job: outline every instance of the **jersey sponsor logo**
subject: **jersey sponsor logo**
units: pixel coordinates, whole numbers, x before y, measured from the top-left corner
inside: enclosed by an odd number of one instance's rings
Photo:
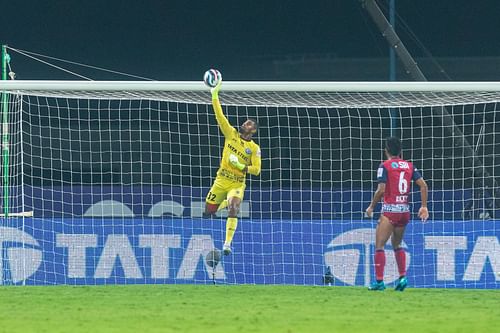
[[[227,144],[227,147],[234,153],[240,157],[247,162],[249,161],[248,156],[242,153],[236,148],[230,144]]]
[[[399,168],[405,169],[409,169],[409,165],[408,162],[404,161],[400,161],[398,162]]]
[[[404,213],[409,212],[409,208],[408,204],[404,203],[397,204],[385,203],[382,206],[382,212],[399,213]]]
[[[379,167],[377,170],[377,178],[381,178],[383,175],[383,171],[384,171],[383,167]]]
[[[391,165],[391,166],[393,169],[397,169],[399,166],[400,165],[396,162],[392,162]]]
[[[227,145],[230,150],[235,153],[238,153],[238,149],[233,146],[230,144]]]
[[[247,154],[251,154],[251,152],[252,152],[250,148],[245,148],[245,153]]]

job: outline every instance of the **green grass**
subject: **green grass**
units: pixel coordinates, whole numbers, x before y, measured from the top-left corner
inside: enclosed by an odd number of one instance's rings
[[[382,292],[370,292],[363,288],[338,287],[260,286],[131,285],[127,286],[103,286],[81,287],[60,286],[52,287],[0,287],[0,332],[216,332],[220,333],[239,332],[355,332],[434,332],[438,333],[455,332],[500,332],[500,290],[412,289],[408,289],[402,293],[389,290]]]

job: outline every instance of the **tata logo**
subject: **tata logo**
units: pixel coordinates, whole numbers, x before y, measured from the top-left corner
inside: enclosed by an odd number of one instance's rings
[[[9,282],[18,283],[27,279],[39,269],[42,259],[42,252],[39,243],[30,235],[16,228],[0,227],[0,285]]]
[[[391,166],[393,169],[397,169],[399,166],[397,162],[393,162],[392,161]]]
[[[478,282],[487,275],[492,274],[495,281],[500,281],[500,242],[497,236],[479,236],[474,240],[462,235],[445,236],[441,235],[425,235],[423,242],[423,253],[432,253],[435,259],[427,262],[428,267],[435,276],[435,281]],[[368,285],[374,275],[372,271],[373,267],[373,257],[375,234],[375,229],[355,229],[339,235],[328,244],[328,249],[324,256],[325,263],[330,269],[335,278],[348,285]],[[387,284],[398,279],[397,265],[391,248],[386,249],[386,262],[384,280]],[[410,254],[406,251],[406,265],[407,271],[410,264]],[[403,241],[402,247],[407,248]],[[457,260],[461,257],[462,261]]]
[[[120,266],[124,279],[141,279],[146,278],[161,279],[174,278],[180,280],[193,280],[200,262],[204,262],[205,272],[215,273],[215,279],[225,279],[225,274],[222,263],[218,265],[215,271],[206,263],[206,255],[216,247],[211,235],[192,235],[186,247],[182,248],[181,235],[173,234],[138,234],[138,244],[134,246],[131,241],[129,235],[123,234],[111,234],[106,237],[104,244],[100,243],[100,237],[96,234],[56,234],[56,248],[62,248],[66,255],[66,270],[68,278],[85,278],[92,277],[96,279],[107,279],[112,278],[116,268]],[[180,261],[180,266],[176,266],[177,272],[174,276],[170,266],[172,261],[169,254],[171,249],[183,249],[184,253]],[[149,264],[147,268],[139,263],[138,256],[144,256],[141,249],[147,249],[150,254],[147,260]],[[89,249],[98,249],[98,258],[88,258]]]
[[[375,229],[364,228],[352,230],[339,235],[328,244],[328,250],[324,255],[325,263],[330,269],[335,278],[349,285],[370,285],[372,275],[374,244],[375,246]],[[384,278],[384,282],[390,283],[396,280],[399,276],[397,268],[397,264],[391,249],[386,254],[386,262]],[[406,250],[406,269],[409,266],[411,259],[410,255]],[[407,248],[406,244],[403,242],[402,247]]]

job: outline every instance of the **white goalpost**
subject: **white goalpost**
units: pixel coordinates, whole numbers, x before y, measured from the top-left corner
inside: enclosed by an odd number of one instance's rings
[[[258,119],[260,126],[255,139],[262,149],[262,174],[258,177],[249,176],[234,242],[234,253],[217,265],[214,278],[220,283],[323,285],[326,271],[332,285],[368,285],[374,278],[373,264],[375,219],[362,217],[376,186],[376,169],[383,160],[383,144],[388,136],[398,136],[403,142],[403,156],[420,169],[430,188],[429,207],[431,217],[427,225],[413,219],[404,238],[410,286],[419,287],[499,288],[500,284],[500,152],[500,82],[223,82],[219,98],[231,125],[237,128],[249,117]],[[203,82],[73,81],[0,81],[0,90],[5,99],[2,135],[6,137],[2,173],[2,217],[0,221],[0,250],[7,252],[0,260],[0,284],[212,283],[212,270],[204,259],[211,250],[222,246],[225,221],[223,212],[216,218],[202,219],[204,201],[219,165],[224,139],[218,128],[211,104],[210,92]],[[387,251],[386,283],[393,283],[397,277],[396,262]],[[420,206],[417,188],[412,191],[412,218]]]

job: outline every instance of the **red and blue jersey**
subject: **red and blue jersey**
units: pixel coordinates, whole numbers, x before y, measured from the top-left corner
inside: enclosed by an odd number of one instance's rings
[[[381,183],[385,183],[384,203],[382,209],[385,212],[409,212],[408,199],[411,180],[416,181],[422,177],[419,171],[414,167],[412,163],[399,158],[394,158],[381,163],[377,171],[377,180]]]

